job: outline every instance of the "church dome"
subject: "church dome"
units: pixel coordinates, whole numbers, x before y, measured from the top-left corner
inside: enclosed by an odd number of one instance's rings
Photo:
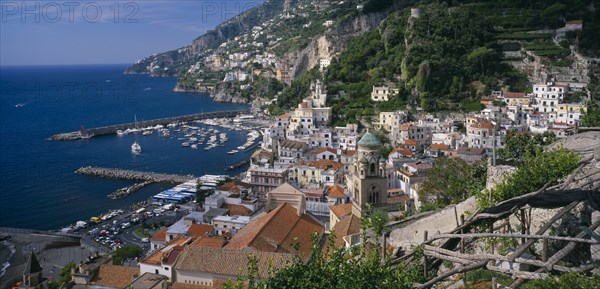
[[[357,144],[360,146],[364,146],[368,147],[379,146],[381,145],[381,143],[377,138],[376,136],[369,132],[366,132]]]

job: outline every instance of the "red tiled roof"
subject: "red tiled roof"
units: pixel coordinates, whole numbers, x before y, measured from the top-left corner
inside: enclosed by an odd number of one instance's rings
[[[112,265],[104,264],[100,266],[98,272],[92,281],[93,285],[116,287],[123,288],[130,284],[132,280],[133,275],[139,275],[140,271],[139,267],[131,267]]]
[[[328,190],[328,196],[331,197],[341,198],[342,197],[346,197],[345,193],[343,192],[345,191],[344,188],[337,184],[333,184],[335,185],[329,187]]]
[[[343,164],[339,162],[331,160],[326,160],[320,159],[322,160],[311,161],[308,165],[308,166],[320,169],[327,169],[331,168],[335,170],[339,170],[339,169],[343,168]]]
[[[282,114],[276,117],[279,118],[281,119],[282,118],[289,118],[289,114],[287,113],[283,113],[285,114]]]
[[[505,98],[526,98],[526,94],[523,92],[507,92],[503,94],[504,99]]]
[[[334,205],[329,207],[330,211],[339,219],[341,219],[348,215],[352,213],[352,204],[350,203],[346,203],[348,204],[344,204]]]
[[[430,149],[437,150],[446,150],[446,152],[449,148],[449,146],[444,144],[432,144],[430,147]]]
[[[164,228],[150,238],[150,240],[155,241],[166,241],[166,234],[167,228]]]
[[[478,128],[491,129],[495,126],[492,123],[484,121],[480,122],[476,122],[471,125],[471,127]]]
[[[336,247],[340,247],[344,245],[343,237],[356,234],[360,232],[360,219],[353,214],[351,214],[344,218],[335,224],[335,225],[332,229],[335,233],[335,238],[334,243]]]
[[[323,225],[313,217],[306,214],[298,216],[297,209],[286,203],[285,203],[268,213],[255,219],[241,229],[230,241],[224,248],[228,250],[241,250],[245,248],[252,249],[256,251],[267,252],[292,253],[296,251],[292,245],[297,242],[300,244],[300,253],[305,257],[309,256],[312,244],[311,235],[315,233],[322,235],[324,231]]]
[[[242,205],[234,204],[223,204],[220,208],[228,209],[230,215],[246,216],[250,216],[253,212],[252,210]]]
[[[248,256],[255,256],[257,259],[257,264],[258,268],[257,277],[263,279],[268,277],[271,270],[277,271],[292,264],[294,254],[290,254],[267,252],[250,252],[242,250],[228,250],[220,248],[205,247],[199,246],[186,246],[175,266],[174,269],[180,271],[201,272],[229,276],[234,278],[239,275],[244,276],[248,276]]]
[[[222,248],[225,244],[226,242],[224,238],[220,237],[199,237],[189,245],[192,246],[201,246],[217,248]]]
[[[342,150],[341,154],[345,156],[353,156],[356,152],[356,150]]]
[[[417,142],[414,140],[410,139],[406,139],[404,142],[404,144],[409,145],[417,145]]]
[[[191,224],[187,232],[188,235],[194,238],[206,236],[212,232],[213,228],[213,226],[206,224]]]
[[[412,156],[414,153],[412,151],[401,146],[395,148],[389,153],[392,154],[397,153],[402,155],[405,156]]]
[[[337,154],[337,150],[334,149],[329,147],[324,147],[326,148],[319,148],[311,150],[311,153],[318,154],[322,153],[327,151],[334,154]]]

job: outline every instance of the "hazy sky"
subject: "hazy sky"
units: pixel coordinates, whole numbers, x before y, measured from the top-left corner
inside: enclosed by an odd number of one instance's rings
[[[222,22],[253,6],[260,5],[264,0],[236,0],[214,1],[192,0],[156,1],[152,0],[132,1],[103,0],[99,1],[51,1],[37,0],[15,1],[0,0],[0,65],[90,64],[131,63],[146,56],[178,48],[190,44],[192,40]]]

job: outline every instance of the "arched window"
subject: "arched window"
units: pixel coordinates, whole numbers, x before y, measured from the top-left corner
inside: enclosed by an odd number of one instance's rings
[[[374,204],[378,204],[379,202],[379,190],[377,186],[376,185],[372,185],[369,189],[368,194],[368,202]]]
[[[376,170],[375,169],[375,165],[376,164],[372,163],[370,165],[370,174],[375,174]]]

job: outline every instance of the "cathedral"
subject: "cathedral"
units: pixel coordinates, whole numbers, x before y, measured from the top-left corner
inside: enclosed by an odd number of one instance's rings
[[[382,144],[371,132],[366,132],[358,143],[358,151],[351,170],[351,191],[353,198],[352,212],[356,217],[361,218],[367,204],[371,204],[374,208],[387,203],[387,180],[385,176],[385,168],[386,166],[385,159],[381,157],[380,152]]]

